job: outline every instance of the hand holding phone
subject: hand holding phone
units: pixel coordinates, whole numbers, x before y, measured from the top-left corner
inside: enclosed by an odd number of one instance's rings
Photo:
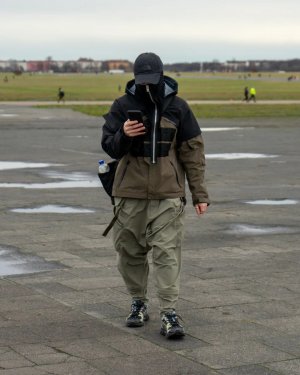
[[[138,121],[138,123],[143,123],[143,121],[142,112],[139,110],[128,110],[127,112],[129,120],[134,121]]]
[[[146,133],[146,129],[143,123],[143,119],[142,112],[138,110],[128,110],[127,113],[129,121],[128,119],[124,124],[124,132],[127,136],[132,137],[143,135]]]

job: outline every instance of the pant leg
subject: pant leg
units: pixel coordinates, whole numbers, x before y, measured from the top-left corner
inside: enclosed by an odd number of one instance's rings
[[[139,299],[147,303],[147,286],[149,270],[149,265],[147,256],[149,249],[147,246],[145,239],[146,225],[145,217],[147,201],[134,199],[128,199],[122,198],[123,202],[122,207],[119,213],[118,218],[113,228],[113,239],[115,248],[118,254],[118,268],[128,290],[133,299]],[[120,199],[116,199],[116,205],[120,204]]]
[[[154,278],[157,289],[160,311],[161,313],[175,309],[179,294],[179,289],[181,265],[181,246],[183,238],[184,220],[184,205],[180,198],[174,199],[167,199],[156,201],[151,201],[151,205],[152,211],[151,215],[153,219],[148,226],[147,235],[147,240],[149,244],[153,249],[153,262]]]

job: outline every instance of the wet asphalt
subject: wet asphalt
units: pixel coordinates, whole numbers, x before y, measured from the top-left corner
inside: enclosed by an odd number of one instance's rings
[[[105,156],[100,146],[102,119],[83,115],[66,109],[44,109],[0,104],[0,375],[88,374],[144,374],[257,375],[300,374],[300,247],[300,178],[299,155],[300,119],[201,120],[207,155],[207,184],[212,203],[206,216],[197,219],[188,194],[181,289],[178,311],[183,317],[187,332],[183,341],[169,341],[159,335],[158,305],[151,276],[149,285],[150,303],[150,321],[143,328],[131,329],[124,327],[124,320],[129,310],[130,300],[116,267],[116,258],[110,236],[106,239],[100,235],[113,215],[111,205],[97,178],[97,161]]]

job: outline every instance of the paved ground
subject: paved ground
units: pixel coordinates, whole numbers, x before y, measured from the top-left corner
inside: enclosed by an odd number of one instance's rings
[[[182,341],[168,341],[159,334],[159,322],[155,292],[151,282],[151,319],[144,328],[130,329],[124,327],[124,320],[129,308],[129,298],[115,266],[115,255],[110,238],[101,238],[101,232],[111,217],[111,204],[95,178],[98,159],[104,156],[100,149],[101,120],[65,110],[55,109],[40,110],[0,104],[0,195],[0,273],[0,375],[43,375],[47,374],[76,375],[113,374],[134,375],[138,374],[217,375],[300,375],[300,293],[299,218],[300,214],[299,119],[283,120],[213,120],[201,121],[206,142],[208,186],[213,203],[206,217],[196,218],[189,198],[186,221],[186,236],[183,252],[183,267],[181,296],[178,308],[184,319],[188,334]],[[45,205],[62,206],[95,211],[90,213],[28,213],[10,211],[14,209],[34,209]],[[12,169],[15,165],[7,162],[46,163],[21,169]],[[243,159],[226,160],[233,152]],[[247,204],[257,200],[263,200],[269,205]],[[253,160],[254,154],[264,154]],[[219,128],[233,128],[226,131]]]

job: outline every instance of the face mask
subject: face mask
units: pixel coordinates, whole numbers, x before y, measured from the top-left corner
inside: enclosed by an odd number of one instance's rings
[[[152,84],[144,85],[136,85],[137,94],[144,98],[147,102],[150,98],[150,96],[148,90],[150,91],[152,99],[158,103],[162,102],[163,101],[164,95],[164,84],[163,77],[157,85]]]

